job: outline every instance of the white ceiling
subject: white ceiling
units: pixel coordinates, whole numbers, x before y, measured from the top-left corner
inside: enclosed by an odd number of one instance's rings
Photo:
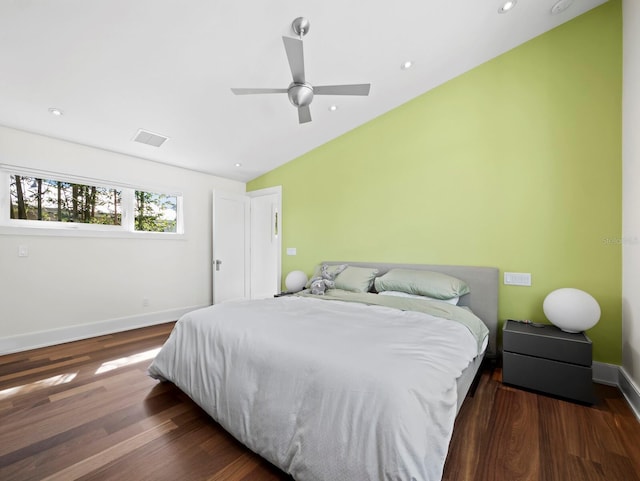
[[[454,77],[607,1],[603,0],[575,0],[569,10],[554,16],[550,12],[556,0],[522,0],[507,14],[496,13],[504,0],[405,0],[383,1],[295,0],[1,0],[0,5],[0,124],[246,182],[380,115]],[[304,38],[306,80],[315,85],[372,83],[369,97],[317,96],[311,105],[312,123],[298,125],[297,113],[285,94],[233,96],[230,87],[263,87],[286,88],[292,80],[281,36],[293,36],[289,24],[299,15],[310,19],[311,30]],[[140,127],[170,137],[159,149],[131,141]],[[61,109],[65,115],[56,118],[47,111],[51,106]],[[407,71],[399,68],[405,60],[412,60],[415,66]],[[328,111],[331,104],[339,106],[336,112]]]

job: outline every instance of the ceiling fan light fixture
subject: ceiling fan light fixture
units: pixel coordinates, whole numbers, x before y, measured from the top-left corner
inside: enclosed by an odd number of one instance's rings
[[[514,8],[517,3],[517,0],[508,0],[498,9],[498,13],[499,13],[503,14],[508,12]]]
[[[54,116],[59,117],[63,115],[63,113],[60,109],[51,107],[51,108],[48,109],[49,113]]]
[[[408,61],[403,62],[401,66],[402,71],[403,70],[407,70],[409,69],[413,66],[413,62],[410,60],[406,60]]]
[[[329,111],[334,112],[338,109],[338,106],[336,105],[331,105],[328,109]]]

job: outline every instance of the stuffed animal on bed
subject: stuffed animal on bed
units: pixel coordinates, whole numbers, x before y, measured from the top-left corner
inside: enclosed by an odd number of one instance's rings
[[[318,295],[324,295],[326,289],[330,289],[335,287],[335,278],[348,266],[344,265],[334,266],[323,265],[320,272],[320,275],[311,279],[310,286],[311,294]]]

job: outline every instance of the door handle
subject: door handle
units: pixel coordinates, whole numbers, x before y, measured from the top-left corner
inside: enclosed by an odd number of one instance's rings
[[[215,262],[215,270],[218,271],[220,270],[220,266],[222,263],[222,261],[218,259],[216,259]]]

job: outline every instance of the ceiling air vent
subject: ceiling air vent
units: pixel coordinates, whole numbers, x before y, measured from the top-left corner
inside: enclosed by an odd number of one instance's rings
[[[137,133],[133,140],[137,142],[149,145],[156,147],[160,147],[165,141],[169,139],[168,137],[148,131],[140,129]]]

